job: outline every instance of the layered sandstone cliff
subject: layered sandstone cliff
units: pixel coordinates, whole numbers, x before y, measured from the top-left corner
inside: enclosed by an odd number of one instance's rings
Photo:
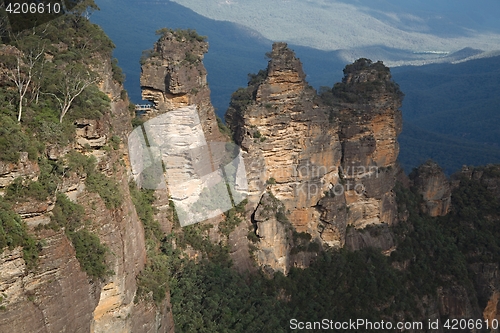
[[[328,104],[307,84],[301,63],[285,43],[275,43],[271,53],[268,68],[251,77],[248,88],[240,89],[234,93],[226,119],[234,134],[234,140],[243,150],[249,185],[249,195],[250,209],[257,213],[268,191],[284,204],[283,212],[296,232],[309,234],[313,240],[327,246],[341,247],[345,245],[346,229],[349,224],[359,229],[374,224],[394,224],[396,217],[396,206],[393,189],[398,168],[396,163],[399,147],[396,139],[401,130],[401,96],[396,85],[392,82],[388,68],[379,63],[374,64],[364,58],[346,67],[344,80],[328,93],[334,97]],[[260,242],[260,252],[276,251],[273,268],[286,272],[290,266],[289,253],[294,246],[293,242],[283,243],[287,237],[276,235],[274,237],[279,244],[274,247],[270,241]],[[255,220],[257,234],[266,229],[266,221]],[[265,260],[260,260],[261,265],[270,264]]]
[[[354,64],[346,66],[342,82],[335,85],[332,91],[334,96],[338,98],[338,117],[341,129],[339,135],[342,142],[342,167],[346,184],[352,184],[351,188],[347,188],[345,195],[349,208],[348,223],[358,228],[371,224],[385,223],[391,225],[396,221],[396,205],[393,190],[398,169],[397,160],[399,149],[397,137],[401,131],[402,118],[400,109],[402,96],[396,84],[392,81],[389,69],[380,62],[374,63],[366,59],[359,59]]]
[[[202,61],[205,54],[208,50],[208,44],[203,37],[191,30],[183,31],[176,31],[165,29],[149,54],[145,58],[141,67],[141,86],[143,99],[151,101],[154,107],[145,116],[149,119],[161,114],[180,108],[195,104],[207,141],[219,141],[223,140],[218,128],[213,106],[210,100],[210,92],[207,81],[207,73]]]
[[[84,177],[75,173],[65,175],[58,187],[58,192],[66,194],[71,200],[83,206],[88,229],[99,237],[100,241],[109,249],[106,260],[109,270],[114,273],[103,279],[93,279],[83,271],[75,255],[75,249],[64,231],[45,230],[42,225],[50,223],[56,197],[41,201],[20,201],[12,207],[26,221],[31,233],[39,239],[42,245],[38,264],[33,268],[28,268],[23,258],[21,249],[4,250],[0,257],[0,286],[2,313],[0,320],[0,332],[173,332],[173,321],[167,300],[159,307],[151,306],[142,301],[134,302],[137,289],[136,278],[145,265],[146,253],[143,227],[131,199],[128,186],[130,171],[127,167],[128,162],[126,137],[131,129],[128,100],[121,95],[123,87],[112,79],[110,59],[104,59],[97,70],[100,77],[99,88],[111,99],[110,108],[100,119],[78,119],[75,123],[77,128],[75,141],[68,145],[47,146],[46,157],[51,160],[64,161],[67,153],[76,151],[95,156],[97,161],[97,171],[111,177],[118,185],[124,199],[117,208],[109,208],[98,194],[87,191]],[[27,159],[27,153],[22,153],[19,163],[1,164],[0,188],[7,186],[17,177],[36,180],[40,173],[38,164]],[[120,138],[121,143],[113,149],[109,149],[111,137]]]
[[[422,196],[425,204],[421,208],[423,212],[432,216],[444,216],[449,212],[451,204],[451,184],[442,170],[434,161],[428,161],[420,166],[409,175],[418,191]]]

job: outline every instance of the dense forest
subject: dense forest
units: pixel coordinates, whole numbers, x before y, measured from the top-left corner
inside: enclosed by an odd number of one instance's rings
[[[208,226],[192,225],[179,232],[179,228],[170,235],[162,236],[152,218],[152,210],[145,203],[154,201],[151,192],[136,192],[136,205],[145,209],[141,216],[149,232],[149,239],[161,250],[154,254],[155,261],[143,274],[141,282],[144,289],[151,291],[155,301],[160,301],[166,287],[170,292],[177,332],[288,332],[291,318],[301,321],[320,321],[325,318],[346,321],[355,318],[364,318],[371,321],[428,321],[424,303],[437,296],[438,290],[453,288],[466,290],[473,304],[484,308],[488,300],[484,298],[474,268],[477,263],[500,263],[500,202],[485,182],[457,174],[456,179],[460,184],[452,193],[452,212],[442,217],[431,217],[420,212],[422,198],[413,187],[409,189],[399,184],[397,189],[400,223],[391,229],[397,241],[397,249],[389,255],[383,255],[378,249],[368,248],[357,251],[328,249],[307,269],[293,268],[286,277],[279,273],[270,276],[262,272],[243,276],[234,270],[228,254],[229,249],[222,243],[213,245],[208,239]],[[204,254],[197,262],[182,256],[182,251],[188,245]],[[479,171],[498,181],[500,175],[498,167],[491,166]],[[173,249],[172,240],[180,246]],[[369,231],[376,233],[377,227]]]
[[[407,171],[431,158],[441,165],[445,171],[449,175],[460,169],[464,164],[476,166],[500,162],[500,133],[497,125],[500,120],[497,110],[500,97],[495,92],[500,83],[499,78],[498,57],[473,60],[457,64],[438,64],[423,66],[414,66],[396,67],[391,70],[394,78],[406,95],[402,109],[405,122],[400,136],[401,150],[400,160]]]

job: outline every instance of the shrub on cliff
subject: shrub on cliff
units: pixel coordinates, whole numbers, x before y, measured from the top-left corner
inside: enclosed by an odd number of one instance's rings
[[[177,41],[181,42],[179,41],[185,40],[189,42],[195,41],[202,42],[206,41],[207,37],[199,35],[194,29],[176,29],[162,28],[157,30],[156,31],[156,35],[161,35],[159,36],[164,37],[169,34],[173,34]]]
[[[54,229],[64,228],[66,234],[71,241],[75,250],[76,257],[79,261],[82,270],[86,272],[90,277],[97,278],[103,278],[113,273],[107,268],[106,259],[107,247],[100,242],[99,237],[85,229],[85,212],[84,207],[70,201],[66,195],[58,193],[56,204],[53,210],[53,215],[51,223],[51,227]]]
[[[346,66],[344,70],[343,69],[344,74],[351,74],[356,73],[363,70],[372,69],[377,71],[383,73],[389,74],[390,72],[389,68],[384,65],[380,60],[375,63],[374,64],[372,60],[365,58],[358,58],[354,63],[347,65]]]
[[[6,203],[0,196],[0,255],[6,247],[12,249],[19,246],[23,246],[23,257],[29,269],[30,268],[34,268],[38,259],[39,252],[41,247],[39,242],[27,232],[27,227],[24,221],[13,211],[8,203]]]
[[[160,240],[163,234],[161,230],[158,222],[154,218],[155,210],[152,205],[155,200],[154,190],[142,189],[138,189],[136,183],[132,181],[129,184],[129,190],[139,218],[142,221],[146,235],[146,239],[156,239]]]
[[[88,191],[98,193],[100,197],[104,200],[105,204],[108,209],[118,208],[123,202],[123,197],[120,189],[117,183],[113,179],[106,176],[99,172],[93,172],[89,175],[87,175],[86,183]]]
[[[65,228],[68,232],[72,232],[80,228],[84,223],[84,216],[85,212],[83,206],[74,203],[69,200],[66,195],[59,193],[57,196],[56,204],[53,209],[52,222],[55,223],[55,228]]]
[[[248,74],[248,88],[239,88],[232,94],[230,103],[230,107],[234,108],[238,113],[240,113],[245,110],[248,105],[252,104],[254,98],[257,91],[258,86],[263,83],[267,76],[267,70],[259,70],[259,72],[255,74],[251,73]]]
[[[0,113],[0,160],[7,162],[17,162],[19,159],[19,152],[28,152],[28,156],[31,160],[35,160],[38,155],[39,149],[39,143],[27,134],[13,118],[5,113]]]
[[[147,243],[147,260],[146,265],[137,278],[137,288],[136,300],[141,299],[150,300],[159,305],[164,300],[168,286],[168,282],[170,274],[168,260],[163,251],[159,250],[161,241],[163,238],[163,233],[158,222],[154,218],[155,209],[152,205],[155,200],[154,190],[139,189],[132,180],[129,184],[130,193],[139,218],[142,222],[144,227],[146,243]]]
[[[247,107],[249,105],[252,103],[252,96],[250,90],[247,88],[240,88],[232,94],[230,103],[230,107],[231,107],[236,110],[237,113],[241,114]]]
[[[58,177],[62,174],[62,168],[59,163],[45,159],[39,159],[38,163],[40,171],[37,181],[28,180],[21,177],[16,178],[10,185],[6,187],[4,199],[12,203],[32,200],[33,199],[40,201],[48,201],[55,193],[60,180]]]
[[[108,250],[105,246],[101,244],[99,237],[84,229],[75,232],[69,233],[69,236],[75,249],[76,257],[79,262],[81,267],[89,276],[97,278],[102,278],[111,274],[105,261],[105,257]]]
[[[112,66],[113,80],[120,84],[123,84],[125,80],[125,75],[122,70],[118,65],[118,59],[114,58],[113,58],[111,64]],[[122,99],[124,99],[123,96]]]
[[[258,70],[260,71],[256,74],[249,73],[248,76],[248,86],[260,85],[267,77],[267,70]]]
[[[323,89],[322,97],[328,105],[333,105],[332,96],[339,102],[354,103],[365,103],[369,101],[379,94],[389,94],[398,99],[402,99],[404,95],[399,88],[399,85],[391,79],[390,69],[380,61],[373,63],[370,59],[362,58],[357,60],[352,64],[346,66],[344,70],[344,80],[340,83],[336,83],[332,89],[331,94]],[[365,78],[362,80],[354,80],[348,82],[347,78],[352,77],[357,78],[358,76]]]

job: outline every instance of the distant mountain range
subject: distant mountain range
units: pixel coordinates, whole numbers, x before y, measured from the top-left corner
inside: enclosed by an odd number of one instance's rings
[[[240,0],[172,0],[191,9],[203,16],[216,20],[233,22],[255,30],[270,40],[279,41],[326,50],[338,50],[343,60],[351,62],[360,57],[377,58],[383,60],[390,66],[413,63],[418,64],[441,61],[441,58],[467,47],[485,51],[500,50],[500,24],[498,20],[500,5],[498,1],[488,0],[473,2],[466,0],[423,0],[411,1],[389,0],[359,0],[355,1],[337,0],[283,0],[279,1],[257,0],[248,1]]]
[[[425,50],[416,55],[448,62],[434,65],[392,67],[393,76],[406,96],[402,107],[405,124],[399,140],[401,144],[400,161],[407,172],[430,157],[441,165],[449,175],[464,164],[475,165],[500,162],[500,135],[498,127],[500,121],[498,112],[500,84],[500,57],[491,57],[495,52],[486,53],[464,43],[462,48],[451,54],[436,54]],[[211,91],[212,102],[221,118],[226,111],[231,94],[239,87],[247,85],[247,74],[257,72],[267,66],[266,52],[270,51],[272,42],[261,34],[240,24],[206,18],[172,1],[141,2],[133,0],[122,1],[119,7],[114,0],[96,0],[101,11],[93,13],[91,20],[100,25],[116,44],[115,54],[126,75],[125,86],[134,103],[141,102],[139,81],[140,69],[139,61],[142,51],[151,48],[157,39],[155,31],[163,27],[176,28],[195,28],[199,34],[207,36],[210,48],[204,59]],[[350,57],[359,55],[348,50],[327,51],[289,43],[302,62],[310,84],[317,89],[323,86],[331,86],[342,79],[342,70]],[[452,33],[465,35],[471,28],[496,35],[500,30],[500,21],[487,19],[500,7],[492,1],[478,0],[477,7],[482,10],[491,3],[491,11],[476,19],[472,15],[463,21],[462,28],[453,31],[454,23],[467,8],[475,13],[465,1],[456,0],[456,11],[447,14],[448,19],[441,26],[448,27],[439,30],[439,21],[427,20],[430,31],[444,38]],[[358,54],[375,60],[390,59],[389,63],[408,63],[413,53],[400,49],[374,45],[364,48],[370,52]],[[374,15],[374,7],[386,8],[395,1],[374,0],[353,2]],[[399,5],[398,14],[412,5],[404,3]],[[436,0],[433,8],[439,5],[446,9],[444,0]],[[422,0],[411,3],[430,3]],[[262,16],[267,15],[261,6]],[[491,39],[492,50],[495,39]],[[277,1],[281,5],[287,2]]]

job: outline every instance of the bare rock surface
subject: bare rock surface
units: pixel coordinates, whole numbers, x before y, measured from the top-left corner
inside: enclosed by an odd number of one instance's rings
[[[29,160],[27,152],[20,152],[19,161],[16,163],[12,163],[0,161],[0,191],[4,188],[9,185],[17,178],[21,177],[32,180],[37,180],[40,170],[37,162]]]
[[[285,43],[274,43],[267,69],[249,77],[249,87],[235,92],[226,115],[226,121],[233,131],[235,141],[243,149],[249,187],[249,208],[258,220],[259,210],[266,191],[270,191],[283,205],[283,211],[295,231],[309,233],[313,240],[327,246],[344,247],[346,240],[346,227],[351,225],[358,229],[377,224],[391,225],[396,222],[397,212],[394,189],[399,168],[397,160],[399,149],[397,137],[401,131],[401,94],[396,84],[392,81],[389,69],[382,64],[361,59],[345,68],[343,81],[335,85],[329,94],[333,97],[328,101],[317,95],[316,91],[306,82],[300,61]],[[273,230],[276,240],[274,249],[269,241],[259,241],[263,258],[273,258],[274,268],[283,271],[283,265],[290,265],[289,255],[283,255],[284,245],[278,234],[282,233],[277,226]]]
[[[410,176],[419,193],[423,196],[424,204],[422,210],[431,216],[444,216],[449,212],[451,205],[451,186],[450,182],[440,167],[434,161],[428,161],[417,168]]]
[[[225,141],[219,131],[213,107],[210,101],[210,92],[207,81],[207,73],[202,61],[205,54],[208,50],[208,44],[202,36],[186,34],[182,35],[173,31],[166,31],[154,46],[153,51],[141,67],[141,86],[143,99],[151,101],[155,107],[145,116],[151,118],[169,111],[192,105],[196,105],[198,113],[207,141]]]

